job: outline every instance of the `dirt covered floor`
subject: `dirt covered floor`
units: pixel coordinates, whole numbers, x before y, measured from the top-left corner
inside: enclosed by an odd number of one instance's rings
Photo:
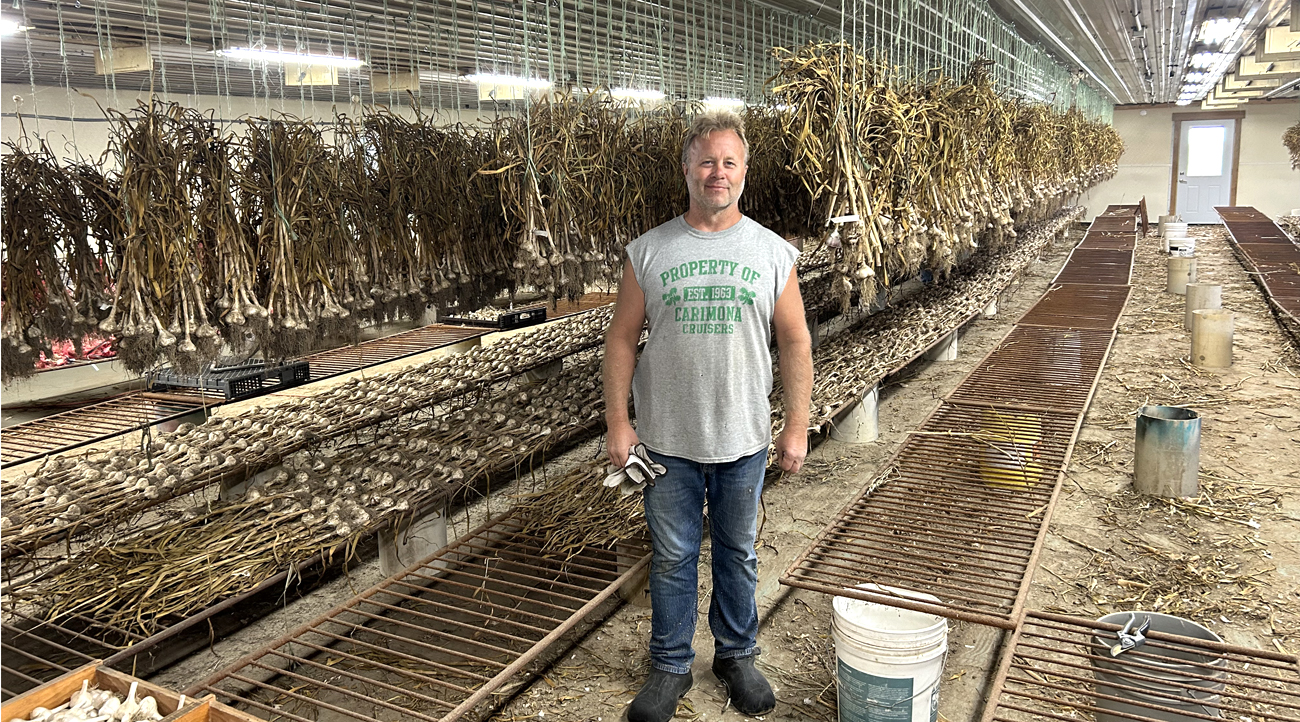
[[[1158,237],[1148,237],[1138,246],[1133,292],[1061,490],[1029,601],[1031,607],[1092,618],[1118,610],[1156,610],[1197,620],[1235,644],[1300,652],[1300,377],[1300,362],[1227,245],[1222,229],[1197,231],[1200,281],[1222,283],[1224,307],[1236,313],[1235,364],[1215,372],[1189,365],[1190,337],[1182,328],[1183,297],[1166,293],[1166,259]],[[1001,301],[997,317],[976,319],[963,330],[956,362],[919,363],[881,389],[881,441],[859,446],[827,441],[814,450],[802,475],[771,480],[766,492],[759,553],[760,664],[776,687],[778,703],[771,720],[835,720],[836,712],[830,597],[780,586],[777,579],[845,503],[857,496],[903,439],[1008,331],[1012,323],[1043,293],[1081,233],[1076,229],[1035,263]],[[542,678],[515,696],[493,719],[619,720],[648,671],[649,608],[628,603],[550,667]],[[1202,413],[1200,497],[1168,501],[1135,495],[1132,484],[1135,415],[1143,404],[1185,405]],[[941,683],[940,718],[957,722],[979,719],[1004,633],[968,623],[950,623],[948,658]],[[678,707],[677,719],[741,720],[710,670],[712,641],[707,628],[708,574],[702,572],[696,640],[695,685]],[[708,566],[707,538],[701,567]]]

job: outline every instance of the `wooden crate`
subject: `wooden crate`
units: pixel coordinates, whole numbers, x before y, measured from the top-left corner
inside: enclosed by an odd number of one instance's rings
[[[265,721],[233,708],[215,701],[215,697],[211,694],[198,700],[197,704],[191,705],[187,702],[186,708],[175,718],[167,718],[167,722],[265,722]]]
[[[13,719],[27,719],[33,709],[40,707],[51,709],[67,704],[73,693],[81,689],[83,681],[89,680],[91,687],[110,690],[124,698],[128,693],[133,682],[137,684],[137,700],[145,696],[152,696],[157,701],[159,712],[165,716],[176,712],[180,701],[180,694],[106,667],[99,660],[87,664],[45,684],[24,693],[5,702],[0,710],[0,722],[9,722]]]
[[[181,694],[107,667],[100,661],[94,661],[7,701],[0,708],[0,722],[9,722],[15,719],[28,719],[31,712],[38,707],[51,709],[67,704],[72,694],[81,689],[83,682],[89,680],[90,687],[113,692],[123,698],[127,696],[133,683],[137,684],[136,701],[145,696],[155,697],[159,711],[167,722],[263,722],[256,717],[219,703],[210,695],[200,699],[185,699],[185,708],[180,710]]]

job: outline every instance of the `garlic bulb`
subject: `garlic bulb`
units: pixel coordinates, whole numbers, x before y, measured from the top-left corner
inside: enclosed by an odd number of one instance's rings
[[[131,722],[140,708],[139,702],[136,701],[135,696],[137,690],[138,682],[132,682],[127,698],[119,707],[114,717],[124,722]]]
[[[156,700],[151,696],[145,696],[140,702],[137,715],[139,720],[157,720],[163,718],[159,712]]]
[[[89,680],[83,680],[83,684],[80,690],[73,693],[69,703],[71,709],[89,709],[94,707],[95,695],[88,691],[89,684]]]

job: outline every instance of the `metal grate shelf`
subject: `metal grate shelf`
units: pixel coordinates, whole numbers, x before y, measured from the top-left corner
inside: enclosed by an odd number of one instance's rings
[[[1100,216],[1096,217],[1089,227],[1088,232],[1098,231],[1109,232],[1127,232],[1136,234],[1138,227],[1138,219],[1134,216]]]
[[[1271,220],[1264,216],[1260,219],[1224,221],[1226,226],[1234,238],[1241,243],[1260,243],[1272,245],[1292,245],[1292,241],[1287,233]]]
[[[1077,415],[1001,410],[944,403],[902,446],[885,473],[836,516],[810,548],[794,562],[781,581],[787,585],[927,611],[949,617],[1012,629],[1046,517],[1054,498],[1059,472],[1064,466],[1077,423]],[[850,590],[867,583],[930,593],[940,598],[937,604],[908,601],[876,593]]]
[[[1261,290],[1280,325],[1291,337],[1293,342],[1300,345],[1300,247],[1279,227],[1264,214],[1251,207],[1215,207],[1225,222],[1234,253]]]
[[[1293,245],[1286,246],[1270,244],[1248,243],[1241,243],[1236,246],[1253,267],[1257,278],[1275,298],[1291,298],[1300,296],[1300,249]]]
[[[591,292],[583,295],[576,301],[570,301],[566,299],[558,299],[553,306],[548,306],[548,321],[579,313],[583,313],[615,303],[617,299],[618,293],[598,292]]]
[[[7,700],[58,677],[89,662],[110,658],[128,645],[142,637],[73,614],[53,621],[38,618],[17,610],[5,610],[5,621],[0,627],[0,646],[3,650],[3,662],[0,668],[0,697]]]
[[[1075,413],[1084,412],[1098,372],[1104,362],[1114,336],[1114,332],[1091,329],[1059,329],[1047,327],[1019,326],[1014,329],[947,398],[953,403],[979,403],[1002,407],[1024,407]]]
[[[543,549],[543,539],[526,531],[526,522],[507,511],[426,560],[389,579],[243,659],[186,692],[192,695],[209,693],[259,717],[310,722],[329,712],[363,722],[383,720],[421,720],[439,722],[457,719],[484,703],[505,684],[523,681],[537,672],[544,652],[597,613],[614,594],[649,562],[647,542],[626,553],[587,548],[564,560]]]
[[[482,336],[488,329],[437,324],[433,324],[408,331],[310,355],[302,358],[310,364],[310,381],[316,381],[403,358]]]
[[[1218,212],[1225,222],[1257,220],[1269,220],[1267,215],[1259,211],[1253,207],[1245,206],[1218,206],[1214,208]]]
[[[1060,284],[1052,286],[1009,334],[900,447],[882,474],[842,511],[782,576],[781,584],[1014,630],[1022,617],[1031,576],[1077,434],[1114,337],[1114,330],[1131,289],[1126,285]],[[1132,251],[1076,249],[1071,259],[1082,268],[1097,260],[1123,269],[1127,281]],[[1093,222],[1135,221],[1141,206]],[[924,592],[938,599],[925,602],[906,592]]]
[[[1018,324],[1065,328],[1114,330],[1132,289],[1128,286],[1077,284],[1058,284],[1049,289],[1040,300],[1019,319]]]
[[[118,398],[7,427],[0,434],[0,465],[5,467],[32,461],[47,455],[64,452],[116,435],[145,428],[154,424],[176,419],[197,411],[220,404],[225,400],[216,396],[168,394],[154,394],[147,392],[133,392]]]
[[[56,454],[180,417],[198,410],[224,403],[225,399],[188,394],[136,392],[110,401],[11,426],[0,432],[0,467],[26,463],[47,455]],[[489,329],[432,324],[420,328],[310,355],[298,360],[310,363],[309,381],[317,381],[418,354],[485,335]],[[575,302],[560,301],[548,321],[598,309],[613,302],[618,294],[589,292]]]
[[[1098,232],[1088,232],[1077,247],[1083,249],[1103,249],[1131,251],[1135,248],[1136,240],[1134,233]]]
[[[1056,284],[1071,283],[1117,285],[1126,285],[1130,282],[1133,258],[1132,248],[1125,250],[1085,248],[1076,247],[1054,280]]]
[[[1121,626],[1031,610],[1012,638],[1010,653],[1005,654],[982,722],[1021,722],[1046,719],[1073,720],[1100,713],[1142,722],[1175,719],[1283,720],[1292,722],[1300,717],[1300,666],[1296,656],[1149,631],[1147,643],[1112,659],[1104,646]],[[1176,657],[1187,670],[1170,674],[1170,657]],[[1201,704],[1184,706],[1193,694]],[[1115,711],[1114,703],[1128,702],[1123,711]],[[1099,669],[1097,662],[1118,666]],[[1108,675],[1106,679],[1097,677],[1100,670]]]

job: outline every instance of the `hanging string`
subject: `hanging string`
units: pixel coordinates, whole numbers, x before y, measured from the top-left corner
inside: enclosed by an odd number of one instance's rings
[[[189,66],[191,78],[191,91],[192,97],[187,96],[187,102],[193,107],[199,107],[199,88],[195,66],[192,39],[191,25],[189,9],[189,3],[185,3],[184,14],[185,45],[189,56]]]
[[[607,3],[606,32],[605,38],[606,44],[604,57],[606,60],[606,69],[607,83],[613,85],[614,77],[613,58],[615,57],[613,47],[613,1],[611,0]]]
[[[61,68],[68,107],[68,117],[74,119],[69,125],[70,129],[72,146],[72,157],[80,157],[77,149],[76,130],[77,125],[75,107],[72,92],[72,84],[66,48],[64,27],[61,2],[55,4],[59,36],[59,52],[61,60]]]
[[[108,0],[99,0],[101,1],[92,3],[95,17],[97,46],[101,61],[106,63],[111,51],[111,24],[101,17],[101,5],[105,4]],[[120,108],[120,101],[118,97],[114,73],[104,73],[105,91],[111,93],[111,99],[112,107]],[[107,15],[106,7],[102,12]]]
[[[546,78],[549,82],[552,89],[559,89],[557,84],[553,30],[552,4],[548,1],[545,5],[546,49]]]
[[[32,104],[32,113],[37,137],[41,135],[40,117],[40,108],[35,81],[35,64],[32,51],[31,32],[23,33],[27,59],[26,67],[30,85],[30,97]],[[26,4],[22,6],[22,25],[28,26],[26,12]]]
[[[361,41],[361,36],[357,36],[358,44],[357,49],[359,58],[369,61],[374,60],[374,50],[370,28],[371,22],[375,19],[373,15],[368,15],[363,23],[364,35],[364,46],[360,45]],[[373,83],[367,83],[365,89],[366,94],[369,96],[369,107],[373,108],[376,104],[374,88]],[[361,88],[358,86],[357,97],[363,97]],[[364,54],[361,53],[362,47],[364,47]]]
[[[482,53],[481,42],[480,19],[479,0],[472,0],[472,8],[474,27],[474,73],[482,73]],[[481,94],[476,93],[476,107],[478,112],[482,113],[482,103]]]
[[[633,67],[628,63],[627,53],[621,53],[617,55],[611,55],[611,58],[618,58],[625,74],[631,75],[635,74],[643,79],[649,89],[654,87],[647,76],[644,72],[637,72],[644,70],[644,67],[639,68]],[[620,36],[625,40],[624,45],[629,35],[627,32],[627,11],[628,7],[627,0],[623,0],[622,7],[622,17],[620,31]],[[660,89],[662,92],[662,85]]]
[[[572,77],[569,76],[569,71],[570,65],[567,50],[567,37],[568,33],[567,22],[567,16],[563,0],[558,3],[559,34],[560,32],[559,47],[559,52],[560,66],[564,70],[566,83],[571,80],[576,84],[577,78],[577,72],[573,73]]]
[[[227,107],[226,118],[234,123],[234,114],[231,99],[232,92],[229,73],[229,67],[220,54],[213,52],[212,57],[214,78],[216,79],[216,91],[219,97],[224,94]],[[225,21],[224,10],[219,0],[209,0],[209,28],[214,38],[218,38],[219,42],[214,49],[228,48],[229,34]]]
[[[157,74],[161,82],[164,102],[170,102],[170,95],[168,85],[168,76],[160,16],[156,0],[146,0],[144,7],[146,41],[145,45],[147,49],[147,27],[149,18],[152,17],[154,26],[159,62],[159,69]],[[151,73],[151,102],[153,94],[152,81],[153,73]]]
[[[313,66],[303,63],[294,65],[294,71],[298,73],[297,82],[297,92],[299,103],[298,117],[308,120],[307,103],[315,83]],[[292,24],[293,30],[293,48],[291,52],[309,54],[310,50],[303,38],[302,24],[297,16]],[[288,86],[289,65],[283,65],[286,84]],[[281,109],[285,108],[285,99],[282,93],[281,102]],[[337,69],[331,72],[338,73]],[[288,12],[294,12],[292,8]]]
[[[289,69],[288,64],[280,63],[277,66],[279,82],[278,94],[275,99],[277,103],[276,110],[280,113],[284,113],[287,84]],[[275,20],[274,24],[275,30],[275,43],[277,51],[285,52],[283,29],[287,26],[280,14],[281,10],[278,6],[273,9]],[[268,108],[271,108],[271,99],[268,88]],[[297,66],[296,70],[301,73],[301,66]]]
[[[453,12],[451,21],[452,29],[440,31],[449,35],[447,69],[454,76],[458,74],[456,58],[460,55],[460,37],[458,15]],[[455,97],[455,106],[458,118],[460,112],[465,106],[462,96],[461,83],[452,80],[452,91]]]
[[[359,17],[355,1],[349,3],[349,15],[352,21],[348,26],[351,31],[351,50],[360,59],[369,61],[369,56],[363,55],[361,38]],[[358,109],[352,106],[361,106],[363,98],[363,90],[359,82],[355,87],[349,83],[348,89],[349,113],[354,115]],[[348,51],[348,34],[345,29],[344,36],[344,52]]]

